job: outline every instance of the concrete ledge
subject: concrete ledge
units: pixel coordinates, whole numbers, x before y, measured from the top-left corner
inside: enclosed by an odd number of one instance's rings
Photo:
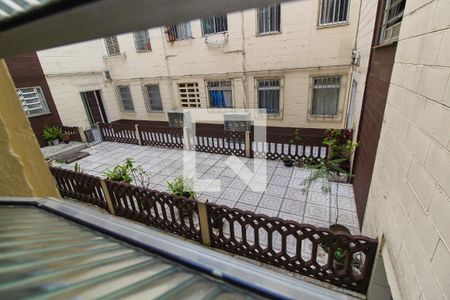
[[[57,159],[61,156],[64,155],[64,156],[73,154],[79,152],[84,149],[87,148],[87,143],[78,142],[74,141],[72,141],[67,144],[63,143],[53,146],[49,146],[41,148],[41,151],[46,159]]]

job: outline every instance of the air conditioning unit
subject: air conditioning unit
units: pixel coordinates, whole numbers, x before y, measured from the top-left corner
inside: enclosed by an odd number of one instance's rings
[[[241,132],[250,131],[251,129],[251,118],[250,113],[246,112],[230,112],[228,113],[224,113],[224,131]]]
[[[187,126],[185,127],[190,127],[190,112],[188,111],[171,111],[166,113],[168,114],[169,127],[180,128]]]
[[[212,47],[217,48],[223,47],[228,41],[228,35],[227,33],[224,33],[220,34],[216,34],[206,35],[205,38],[205,42],[208,46]]]

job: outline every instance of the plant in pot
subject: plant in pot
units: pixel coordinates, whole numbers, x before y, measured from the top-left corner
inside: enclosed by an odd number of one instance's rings
[[[284,155],[282,159],[284,164],[286,167],[292,167],[294,164],[293,160],[288,156],[286,155],[285,157]]]
[[[133,165],[133,160],[129,159],[126,159],[124,164],[122,165],[117,165],[111,170],[107,170],[103,173],[106,177],[108,179],[112,181],[131,183],[133,179],[132,173]]]
[[[169,191],[172,195],[184,197],[194,199],[196,194],[193,190],[193,183],[191,178],[181,176],[177,176],[172,182],[167,182],[168,189]],[[191,215],[193,211],[189,208],[185,206],[181,206],[179,209],[180,218],[183,218]]]
[[[347,251],[339,247],[338,247],[334,250],[333,257],[333,265],[336,271],[340,271],[344,269],[345,267],[345,262],[347,254]]]
[[[59,144],[60,139],[62,139],[62,129],[58,127],[55,126],[51,127],[44,125],[43,130],[43,139],[47,141],[49,145],[55,145]]]
[[[66,132],[65,132],[62,139],[65,144],[68,144],[69,143],[71,139],[69,134]]]

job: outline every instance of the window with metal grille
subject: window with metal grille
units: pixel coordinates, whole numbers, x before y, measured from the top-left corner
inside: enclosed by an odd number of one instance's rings
[[[159,86],[158,84],[149,84],[145,86],[147,105],[147,111],[163,111],[163,107],[162,102]]]
[[[134,111],[134,107],[130,90],[129,86],[119,86],[117,87],[122,109],[125,111]]]
[[[151,49],[151,45],[150,41],[149,32],[146,30],[142,31],[135,32],[133,33],[134,41],[137,53],[138,52],[143,52],[150,51]]]
[[[329,116],[336,116],[338,113],[339,100],[340,92],[340,85],[341,77],[337,76],[333,77],[319,77],[313,79],[314,83],[312,104],[311,113],[312,115]]]
[[[179,83],[178,86],[180,96],[181,106],[184,107],[201,107],[199,90],[198,83]]]
[[[110,37],[104,38],[106,48],[108,57],[109,56],[116,56],[121,54],[117,38],[116,36],[112,36]]]
[[[202,27],[202,31],[203,35],[222,33],[227,32],[228,28],[227,20],[227,16],[225,15],[221,15],[223,16],[217,16],[213,17],[205,18],[201,20]]]
[[[383,23],[381,27],[380,43],[386,43],[398,40],[399,33],[404,11],[405,5],[406,0],[387,0],[385,9],[383,17]]]
[[[257,11],[258,23],[258,34],[262,34],[276,32],[280,32],[280,4],[275,4],[277,5],[272,5],[260,8],[259,7]]]
[[[187,23],[178,23],[180,24],[166,26],[166,29],[167,39],[170,43],[171,42],[178,40],[183,40],[187,39],[192,38],[192,34],[190,22],[185,22]]]
[[[258,98],[258,109],[265,109],[267,113],[272,114],[276,114],[280,113],[280,80],[276,79],[271,80],[257,80]]]
[[[208,81],[207,84],[208,93],[209,101],[209,106],[212,108],[232,108],[232,88],[231,81]]]
[[[348,22],[348,16],[349,4],[350,0],[320,0],[320,8],[319,25],[330,25],[344,23]]]
[[[29,87],[27,88],[18,88],[17,91],[18,96],[24,110],[29,117],[37,116],[40,115],[45,114],[50,112],[45,98],[42,91],[41,87]]]

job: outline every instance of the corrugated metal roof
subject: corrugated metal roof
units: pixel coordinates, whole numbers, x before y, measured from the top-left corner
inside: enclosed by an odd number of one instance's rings
[[[32,206],[0,206],[0,299],[65,299],[69,298],[92,299],[117,299],[121,298],[144,299],[256,299],[262,298],[255,294],[208,276],[202,273],[156,255],[133,247],[129,245]]]
[[[53,1],[49,0],[0,0],[0,21],[25,13],[42,6]]]

